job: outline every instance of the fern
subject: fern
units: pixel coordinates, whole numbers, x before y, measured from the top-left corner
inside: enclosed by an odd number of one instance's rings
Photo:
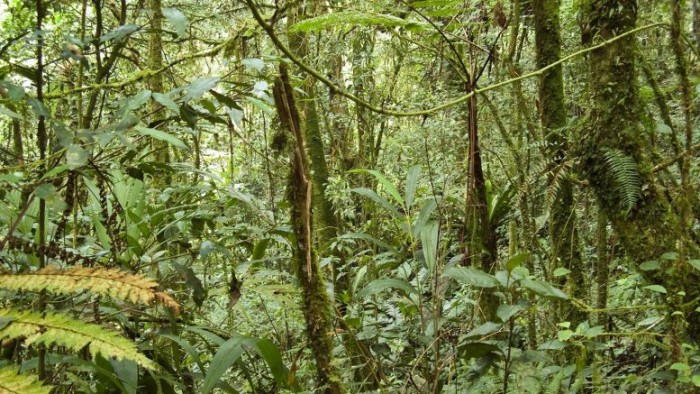
[[[141,275],[132,274],[118,269],[76,267],[66,270],[60,268],[56,266],[48,266],[33,273],[20,273],[14,274],[6,273],[0,274],[0,288],[11,290],[38,291],[45,290],[60,294],[69,294],[84,290],[97,294],[135,303],[147,305],[158,301],[178,314],[180,305],[166,293],[154,291],[159,284]]]
[[[99,326],[78,321],[64,315],[50,313],[45,316],[35,312],[0,309],[0,320],[8,324],[0,330],[0,339],[14,339],[25,338],[26,345],[37,344],[56,344],[77,351],[87,347],[93,355],[100,354],[106,357],[131,360],[144,367],[154,369],[153,362],[137,351],[136,346],[133,342]]]
[[[307,19],[293,25],[289,30],[293,32],[313,32],[323,30],[327,28],[342,26],[373,26],[394,27],[398,26],[409,27],[416,27],[422,25],[414,21],[409,21],[390,15],[353,11],[345,11],[326,14],[321,16]]]
[[[638,171],[636,163],[633,158],[618,150],[606,149],[603,153],[605,162],[607,166],[607,170],[613,181],[615,189],[619,194],[624,211],[626,215],[634,208],[641,197],[641,177]]]
[[[42,386],[36,376],[23,375],[18,373],[18,369],[11,367],[0,368],[0,393],[17,394],[49,394],[52,388],[51,386]]]

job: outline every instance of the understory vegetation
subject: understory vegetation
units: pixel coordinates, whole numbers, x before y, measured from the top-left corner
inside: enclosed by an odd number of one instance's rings
[[[697,0],[642,1],[628,0],[380,0],[376,1],[248,0],[217,2],[158,0],[0,0],[0,393],[652,393],[700,393],[700,5]]]

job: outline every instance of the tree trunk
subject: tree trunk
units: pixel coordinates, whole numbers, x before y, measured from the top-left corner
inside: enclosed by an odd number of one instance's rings
[[[583,284],[583,262],[580,251],[576,226],[576,216],[574,205],[573,185],[568,180],[549,175],[550,186],[557,189],[555,200],[550,212],[549,231],[550,236],[552,269],[563,266],[571,271],[566,284],[574,298],[585,299],[586,293]],[[558,65],[543,74],[540,80],[539,90],[540,112],[541,121],[548,147],[547,152],[552,168],[548,173],[553,174],[563,170],[556,168],[561,166],[567,149],[567,138],[563,130],[567,123],[562,72],[562,66]],[[559,17],[559,0],[534,0],[533,7],[535,28],[536,66],[541,68],[560,60],[561,46],[561,37]],[[571,322],[574,327],[586,319],[585,314],[566,303],[560,318]],[[559,185],[552,184],[559,181]]]
[[[328,394],[342,393],[342,389],[332,359],[333,344],[331,335],[333,328],[331,317],[332,304],[327,295],[325,285],[319,269],[313,244],[312,204],[313,190],[304,140],[304,134],[301,129],[298,113],[285,65],[280,65],[280,75],[275,81],[273,92],[282,127],[291,135],[291,170],[287,193],[290,206],[292,226],[296,237],[294,248],[294,261],[298,279],[302,287],[302,311],[305,318],[309,345],[316,360],[317,380],[318,388]]]
[[[581,139],[580,153],[582,164],[581,169],[597,196],[600,208],[610,221],[628,255],[638,263],[659,258],[663,253],[676,251],[678,239],[686,239],[688,230],[661,187],[656,181],[648,153],[649,144],[639,123],[640,113],[638,108],[635,66],[635,37],[630,35],[591,52],[589,60],[592,103],[588,127]],[[684,312],[689,324],[686,334],[695,339],[700,332],[700,320],[694,312],[700,292],[697,285],[698,277],[685,261],[663,261],[660,270],[642,272],[649,282],[664,286],[673,295],[669,297],[670,310]],[[584,44],[608,40],[634,28],[637,14],[637,5],[635,0],[595,0],[585,5],[582,34]],[[679,358],[680,347],[675,336],[671,340],[671,357]],[[678,291],[684,291],[686,295],[679,300]]]

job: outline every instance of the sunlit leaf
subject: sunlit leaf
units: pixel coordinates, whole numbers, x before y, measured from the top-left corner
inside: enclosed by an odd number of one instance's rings
[[[136,130],[140,133],[144,135],[152,137],[159,140],[164,141],[176,147],[181,149],[188,150],[188,146],[180,139],[166,132],[150,128],[142,127],[136,127]]]
[[[499,286],[500,283],[494,276],[473,268],[463,267],[451,267],[444,272],[442,276],[454,279],[461,283],[476,287],[489,288]]]
[[[162,11],[163,15],[174,28],[176,32],[179,37],[184,37],[186,34],[186,29],[188,24],[188,20],[186,16],[179,10],[174,8],[163,8]]]
[[[360,298],[365,298],[369,296],[380,292],[387,289],[393,289],[400,290],[406,294],[418,293],[416,289],[407,282],[403,280],[397,279],[378,279],[371,282],[358,292],[357,296]]]

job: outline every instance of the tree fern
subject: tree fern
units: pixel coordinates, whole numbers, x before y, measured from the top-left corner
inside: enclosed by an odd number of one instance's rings
[[[637,168],[637,164],[633,158],[619,150],[611,149],[606,149],[603,153],[608,172],[614,183],[615,190],[619,195],[624,214],[627,214],[633,209],[641,197],[641,178]]]
[[[93,355],[100,354],[106,357],[131,360],[142,366],[150,369],[154,368],[153,362],[137,351],[136,346],[133,342],[99,326],[74,320],[65,315],[50,313],[45,316],[35,312],[0,309],[0,321],[7,323],[0,331],[0,339],[14,339],[25,338],[24,342],[28,345],[35,344],[43,344],[47,345],[56,344],[77,351],[87,347]]]
[[[0,393],[17,394],[49,394],[52,388],[51,386],[42,386],[41,382],[39,382],[36,376],[19,374],[17,368],[11,367],[0,368]]]
[[[141,275],[132,274],[118,269],[76,267],[65,270],[55,266],[48,266],[33,273],[6,273],[0,274],[0,288],[11,290],[40,291],[45,290],[61,294],[69,294],[84,290],[99,295],[112,297],[121,300],[147,305],[157,301],[174,311],[179,312],[179,304],[166,293],[156,291],[157,283]]]

